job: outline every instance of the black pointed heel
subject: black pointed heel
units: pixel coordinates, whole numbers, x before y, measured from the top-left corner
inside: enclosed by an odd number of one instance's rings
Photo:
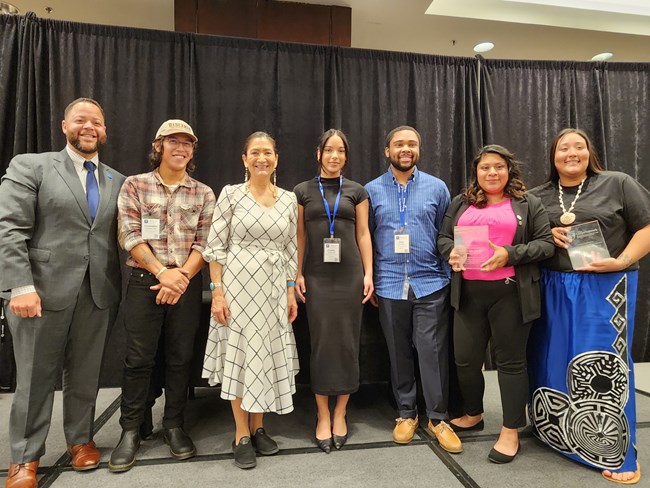
[[[348,435],[346,434],[342,436],[339,436],[335,434],[333,434],[333,443],[334,447],[336,450],[340,450],[346,442],[348,438]]]
[[[332,437],[323,440],[316,438],[315,439],[317,445],[321,450],[327,454],[331,453],[331,449]]]

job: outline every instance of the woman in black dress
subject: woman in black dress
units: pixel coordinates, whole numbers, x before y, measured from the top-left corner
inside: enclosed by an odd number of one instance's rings
[[[294,190],[298,201],[298,274],[296,280],[296,291],[306,305],[311,341],[311,386],[316,398],[318,417],[315,436],[317,444],[324,452],[329,453],[333,442],[335,448],[340,449],[347,439],[346,409],[350,394],[356,392],[359,386],[359,344],[363,304],[369,299],[373,291],[371,239],[368,228],[368,196],[362,185],[344,178],[342,172],[347,163],[348,145],[346,137],[340,130],[330,129],[321,135],[316,153],[320,171],[317,177],[299,184]],[[330,414],[329,396],[337,396],[333,419]]]

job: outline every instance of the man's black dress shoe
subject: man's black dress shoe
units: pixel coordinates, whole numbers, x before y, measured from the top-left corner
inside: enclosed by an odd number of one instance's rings
[[[472,426],[468,427],[464,427],[458,426],[450,422],[448,424],[452,429],[455,432],[478,431],[482,431],[484,428],[484,421],[482,418],[478,423]]]
[[[266,432],[264,428],[258,428],[255,433],[251,438],[253,445],[258,452],[263,455],[267,456],[275,454],[279,452],[279,448],[277,444]]]
[[[342,436],[337,435],[333,433],[333,443],[334,447],[336,450],[340,450],[346,442],[348,438],[348,435],[346,434]]]
[[[164,440],[170,447],[170,453],[175,459],[182,460],[193,457],[196,453],[196,449],[191,439],[180,426],[168,429],[164,429]]]
[[[242,469],[248,469],[256,467],[256,456],[255,451],[252,445],[250,437],[246,436],[240,438],[238,446],[233,440],[232,447],[234,455],[234,462],[236,466]]]
[[[139,429],[127,430],[123,431],[119,442],[112,452],[108,465],[109,472],[122,472],[127,471],[132,468],[135,462],[135,456],[140,444],[140,438]]]

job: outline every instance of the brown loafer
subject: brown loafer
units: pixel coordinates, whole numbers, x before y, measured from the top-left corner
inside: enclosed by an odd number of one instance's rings
[[[441,447],[448,452],[453,453],[461,453],[463,450],[462,443],[456,434],[446,422],[440,421],[435,427],[430,419],[428,425],[428,430],[435,436],[439,443],[440,447]]]
[[[7,475],[7,478],[5,484],[5,488],[37,488],[37,475],[36,475],[39,463],[39,459],[28,463],[20,464],[10,464]]]
[[[402,417],[396,419],[396,425],[393,431],[393,442],[400,444],[407,444],[411,442],[419,425],[418,417],[417,416],[413,419],[409,418],[400,418]]]
[[[98,467],[100,459],[100,454],[93,441],[88,442],[90,443],[73,445],[67,444],[67,450],[72,458],[71,463],[72,468],[76,471],[82,471],[94,469]]]

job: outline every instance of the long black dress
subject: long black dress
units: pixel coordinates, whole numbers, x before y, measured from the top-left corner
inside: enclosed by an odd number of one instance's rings
[[[323,239],[330,236],[328,219],[318,184],[318,179],[314,178],[296,186],[294,190],[299,204],[304,207],[305,230],[305,254],[303,258],[303,273],[306,284],[306,308],[311,340],[311,388],[314,393],[324,395],[337,395],[353,393],[359,388],[359,349],[363,292],[363,268],[355,232],[356,206],[368,198],[366,190],[359,184],[344,178],[340,202],[335,221],[335,237],[341,238],[341,261],[337,263],[323,263]],[[338,178],[321,178],[325,195],[332,212],[340,184]]]

